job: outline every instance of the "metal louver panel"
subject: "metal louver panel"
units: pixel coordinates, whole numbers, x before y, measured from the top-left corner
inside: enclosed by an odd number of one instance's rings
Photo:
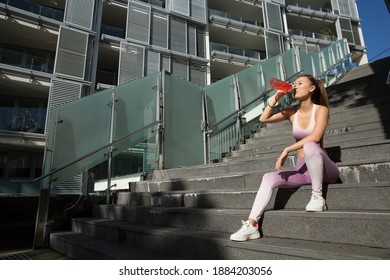
[[[188,62],[184,60],[176,59],[172,59],[172,73],[177,76],[183,77],[184,79],[188,79]]]
[[[266,43],[267,49],[268,59],[280,54],[282,52],[281,48],[280,35],[278,34],[266,31],[265,33],[266,35]]]
[[[195,83],[196,83],[201,86],[205,86],[206,84],[206,72],[207,68],[204,66],[192,64],[190,66],[190,80]]]
[[[149,35],[150,13],[150,7],[145,6],[137,5],[129,1],[128,12],[126,38],[134,40],[137,40],[142,42],[149,43]]]
[[[188,53],[192,55],[196,55],[196,29],[195,25],[189,24],[188,25]]]
[[[171,18],[170,25],[170,40],[171,44],[170,49],[174,51],[177,51],[182,53],[186,53],[186,44],[183,44],[183,42],[186,42],[186,23],[183,21],[177,19]]]
[[[58,42],[58,50],[56,58],[54,73],[57,74],[64,75],[84,79],[85,73],[86,61],[86,57],[88,41],[88,34],[84,32],[79,31],[65,27],[61,27]]]
[[[169,4],[168,6],[170,10],[181,14],[189,16],[189,1],[187,0],[169,0]]]
[[[162,48],[167,48],[168,46],[168,19],[166,15],[161,14],[154,12],[153,13],[152,17],[151,40],[151,44],[157,46],[164,47]]]
[[[283,32],[283,27],[281,15],[280,5],[267,2],[266,3],[266,12],[267,16],[268,28],[271,29],[278,31]]]
[[[61,80],[59,79],[52,79],[51,83],[49,99],[48,106],[46,122],[46,133],[50,126],[51,113],[53,108],[61,105],[78,99],[81,97],[82,85],[79,83]]]
[[[204,0],[192,0],[191,3],[191,16],[194,18],[204,21],[206,21],[206,1]]]
[[[65,22],[71,23],[81,27],[87,28],[88,30],[92,30],[93,26],[93,18],[95,6],[95,0],[66,0],[65,18]]]
[[[160,55],[158,52],[154,52],[154,51],[149,50],[147,51],[146,52],[146,62],[147,60],[146,67],[146,75],[149,75],[160,71],[160,66],[159,68],[160,62],[159,64],[160,59]]]
[[[144,48],[139,46],[123,42],[121,44],[120,56],[120,60],[118,80],[118,85],[129,81],[134,79],[139,78],[144,76],[144,52],[145,52]]]
[[[346,18],[342,18],[340,17],[339,19],[341,31],[342,33],[342,37],[346,39],[348,42],[349,43],[355,44],[354,36],[350,19]]]

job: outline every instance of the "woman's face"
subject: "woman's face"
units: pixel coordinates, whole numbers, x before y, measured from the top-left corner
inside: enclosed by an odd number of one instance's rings
[[[309,79],[308,77],[302,76],[297,79],[295,83],[295,99],[302,101],[307,100],[311,95],[311,94],[315,89],[315,87]]]

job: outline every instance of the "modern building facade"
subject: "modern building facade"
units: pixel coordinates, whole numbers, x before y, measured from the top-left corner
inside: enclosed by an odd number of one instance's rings
[[[164,70],[200,85],[207,85],[296,47],[314,53],[341,38],[347,39],[355,62],[360,65],[368,61],[364,52],[364,42],[355,0],[165,0],[22,0],[0,0],[0,193],[8,194],[33,193],[37,189],[33,179],[41,175],[47,135],[50,124],[52,108],[114,86]],[[133,154],[116,163],[130,172],[137,168],[139,159]]]

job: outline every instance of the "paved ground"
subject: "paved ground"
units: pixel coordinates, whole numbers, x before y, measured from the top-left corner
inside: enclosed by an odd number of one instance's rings
[[[0,260],[69,260],[70,258],[58,252],[48,248],[47,249],[29,250],[20,250],[14,251],[0,252]]]

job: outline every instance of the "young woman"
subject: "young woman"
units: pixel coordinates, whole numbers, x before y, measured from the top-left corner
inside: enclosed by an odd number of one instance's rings
[[[327,94],[322,81],[316,79],[310,75],[303,75],[296,79],[295,92],[295,99],[299,101],[300,105],[296,108],[288,108],[272,115],[272,110],[278,101],[286,92],[278,91],[271,100],[260,117],[260,122],[265,123],[273,123],[288,120],[292,123],[292,134],[296,140],[295,143],[285,148],[277,159],[275,166],[276,171],[267,173],[264,175],[249,216],[248,221],[242,221],[242,227],[235,233],[231,235],[230,239],[236,241],[243,241],[260,238],[260,234],[258,228],[258,223],[263,213],[271,198],[272,194],[274,188],[296,188],[302,185],[308,184],[312,184],[312,194],[310,202],[306,205],[306,211],[324,211],[328,209],[322,196],[322,183],[333,183],[337,181],[339,177],[339,170],[335,163],[331,160],[323,149],[323,137],[328,122],[329,108]],[[280,171],[284,164],[290,152],[297,151],[297,163],[293,170]]]

